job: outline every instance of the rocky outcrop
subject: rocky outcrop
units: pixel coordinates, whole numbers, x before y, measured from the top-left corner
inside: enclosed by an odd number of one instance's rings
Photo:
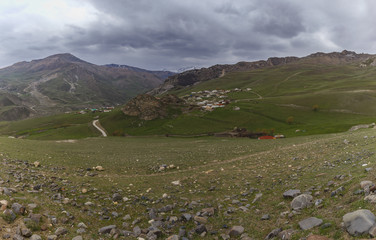
[[[161,98],[157,98],[153,96],[146,94],[141,94],[131,100],[126,104],[122,110],[125,115],[137,117],[143,120],[151,120],[159,118],[164,118],[168,116],[168,108],[170,107],[184,105],[185,101],[181,99],[174,95],[167,95]]]

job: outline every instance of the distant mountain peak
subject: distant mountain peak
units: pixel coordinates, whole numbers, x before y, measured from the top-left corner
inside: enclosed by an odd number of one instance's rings
[[[84,61],[73,55],[69,53],[62,53],[58,54],[52,55],[44,59],[47,60],[52,60],[52,59],[65,61],[70,62],[84,62]]]

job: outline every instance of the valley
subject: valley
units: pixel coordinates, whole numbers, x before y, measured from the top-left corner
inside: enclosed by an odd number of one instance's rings
[[[86,100],[62,113],[13,121],[0,122],[0,151],[3,169],[0,173],[0,205],[4,210],[1,218],[3,238],[17,236],[33,239],[255,239],[347,239],[376,236],[374,229],[368,226],[366,231],[350,220],[353,215],[365,223],[374,222],[372,213],[375,209],[375,157],[376,131],[374,127],[375,117],[375,70],[371,65],[363,66],[364,62],[370,63],[373,58],[364,54],[348,60],[349,52],[318,54],[304,58],[275,59],[254,63],[239,63],[235,66],[226,66],[223,72],[219,64],[210,69],[192,70],[194,74],[183,73],[169,77],[164,83],[148,93],[160,93],[153,95],[143,93],[120,105],[108,107],[102,102]],[[62,106],[48,93],[59,74],[42,77],[23,85],[22,89],[33,97],[34,111]],[[73,94],[81,88],[78,83],[62,78],[67,85],[64,94]],[[286,138],[259,140],[243,136],[261,136],[282,135]],[[128,67],[115,65],[107,67],[124,69]],[[9,104],[10,96],[2,102]],[[49,85],[48,92],[43,86]]]

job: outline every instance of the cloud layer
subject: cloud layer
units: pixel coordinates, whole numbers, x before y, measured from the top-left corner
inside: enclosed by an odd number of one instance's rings
[[[376,30],[373,26],[375,18],[376,2],[371,0],[353,1],[349,0],[315,1],[283,0],[279,1],[269,0],[195,0],[187,1],[165,0],[156,1],[152,0],[88,0],[84,1],[74,0],[18,0],[20,1],[6,0],[0,2],[0,66],[6,66],[19,61],[41,58],[57,53],[69,52],[85,60],[98,64],[115,63],[124,64],[151,69],[168,69],[172,70],[187,66],[207,67],[214,64],[263,59],[273,56],[302,56],[319,51],[330,52],[346,49],[361,52],[374,53],[376,49]]]

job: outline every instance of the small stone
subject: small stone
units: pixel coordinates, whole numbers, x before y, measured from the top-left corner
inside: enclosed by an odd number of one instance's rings
[[[278,234],[278,238],[280,239],[287,240],[291,240],[293,235],[295,232],[295,230],[291,229],[286,229],[288,230],[284,230],[279,233]]]
[[[30,238],[30,240],[42,240],[41,236],[36,234],[33,234]]]
[[[19,214],[23,215],[25,212],[25,207],[18,203],[13,203],[12,205],[12,209],[15,214]]]
[[[8,209],[7,209],[3,212],[3,216],[4,220],[6,220],[8,222],[13,222],[16,218],[16,216],[12,210]]]
[[[198,225],[195,229],[195,232],[198,234],[202,234],[203,232],[207,232],[207,230],[205,226],[206,225],[200,224],[202,225]]]
[[[6,208],[7,210],[8,202],[7,200],[1,200],[0,203],[0,207],[1,205],[0,210],[0,211],[4,211]]]
[[[30,229],[26,228],[22,228],[21,231],[21,235],[28,238],[32,236],[32,233]]]
[[[172,181],[171,184],[177,186],[181,185],[180,184],[180,180],[175,180],[177,181]]]
[[[293,198],[301,194],[301,191],[297,189],[291,189],[283,193],[283,197],[286,198]]]
[[[202,224],[206,224],[207,223],[207,219],[203,217],[198,216],[194,216],[194,220],[197,222],[201,223]]]
[[[265,240],[274,239],[272,238],[277,237],[280,232],[282,232],[282,228],[278,228],[273,230],[265,237]]]
[[[331,227],[333,225],[330,223],[323,223],[325,224],[321,225],[322,226],[319,228],[324,229]]]
[[[100,171],[104,171],[104,168],[101,166],[99,165],[95,167],[95,170]]]
[[[63,227],[58,227],[55,232],[56,235],[58,236],[63,235],[68,233],[68,230]]]
[[[47,240],[55,240],[59,237],[56,235],[49,235],[48,237],[47,235]]]
[[[270,215],[268,214],[266,214],[262,216],[261,219],[262,220],[269,220],[270,219]]]
[[[366,180],[364,182],[363,180],[360,184],[360,187],[363,189],[368,186],[370,186],[374,185],[372,181]]]
[[[122,196],[118,193],[114,193],[116,194],[113,194],[112,199],[113,202],[118,202],[122,200]]]
[[[240,226],[234,226],[230,229],[229,234],[232,237],[236,237],[241,235],[244,231],[244,227]]]
[[[371,194],[367,196],[363,199],[366,201],[370,203],[376,203],[376,194]]]
[[[71,239],[73,240],[83,240],[82,236],[77,236],[73,238]]]
[[[302,230],[307,230],[320,225],[324,222],[322,220],[315,217],[311,217],[306,219],[305,219],[299,222],[299,225]]]
[[[179,240],[179,236],[177,235],[171,235],[173,236],[169,236],[166,240]]]
[[[257,195],[256,193],[254,200],[251,202],[254,203],[259,200],[262,196],[263,194],[262,193],[258,193]]]
[[[182,218],[186,221],[190,221],[192,218],[191,214],[185,213],[182,215]]]
[[[110,233],[112,229],[115,229],[116,227],[116,225],[111,225],[103,227],[98,230],[99,233],[102,234]]]
[[[21,235],[17,234],[15,234],[12,239],[15,240],[24,240],[24,239]]]
[[[33,222],[38,223],[40,222],[42,215],[40,214],[30,214],[30,218]]]
[[[86,223],[81,222],[76,226],[79,228],[83,228],[87,229],[88,227],[84,224]]]

